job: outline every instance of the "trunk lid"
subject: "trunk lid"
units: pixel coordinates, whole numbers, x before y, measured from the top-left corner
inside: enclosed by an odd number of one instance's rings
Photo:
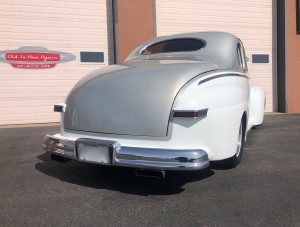
[[[137,61],[122,65],[113,65],[93,72],[77,83],[70,93],[66,101],[66,111],[64,115],[64,125],[65,129],[71,130],[111,134],[142,136],[163,137],[167,135],[170,114],[175,97],[184,84],[199,74],[209,71],[216,70],[216,66],[212,63],[197,61],[171,60],[151,60],[149,61]]]

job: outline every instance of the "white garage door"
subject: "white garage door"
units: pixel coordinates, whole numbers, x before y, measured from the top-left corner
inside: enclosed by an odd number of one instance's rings
[[[112,40],[108,37],[107,18],[111,8],[110,1],[102,0],[71,0],[34,1],[12,0],[8,1],[2,1],[0,9],[1,18],[0,25],[0,125],[11,124],[59,122],[59,113],[53,113],[53,105],[62,101],[76,82],[90,71],[108,64],[108,40]],[[98,52],[104,52],[104,63],[79,63],[79,51]],[[62,63],[66,59],[71,61]]]
[[[257,1],[233,0],[187,0],[183,1],[179,0],[156,0],[157,34],[159,36],[185,32],[206,31],[220,31],[232,33],[239,37],[243,41],[248,58],[253,54],[265,54],[269,55],[269,63],[265,64],[260,64],[248,63],[249,73],[253,86],[260,86],[264,88],[267,96],[266,111],[274,111],[273,98],[273,83],[272,60],[272,0]]]

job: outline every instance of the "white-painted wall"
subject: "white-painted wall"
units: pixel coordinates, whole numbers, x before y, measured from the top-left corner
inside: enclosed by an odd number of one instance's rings
[[[243,42],[246,50],[246,54],[249,58],[254,53],[264,53],[270,55],[270,63],[261,65],[248,62],[249,73],[253,85],[262,87],[265,89],[267,97],[266,112],[274,111],[273,102],[273,88],[272,50],[272,38],[273,34],[272,21],[272,0],[265,0],[261,1],[255,0],[251,1],[245,0],[162,0],[156,0],[157,35],[159,36],[179,33],[201,31],[222,31],[232,33],[239,37]]]
[[[53,104],[63,101],[69,91],[79,79],[91,71],[104,66],[111,62],[113,56],[111,30],[111,1],[103,0],[49,0],[45,1],[35,0],[29,1],[15,0],[1,2],[0,13],[0,51],[17,49],[23,46],[41,46],[53,50],[67,52],[77,56],[76,60],[66,63],[59,64],[53,69],[17,69],[6,63],[0,62],[0,125],[12,124],[59,122],[59,114],[53,112]],[[250,75],[254,86],[262,86],[267,94],[267,102],[266,111],[273,111],[273,96],[272,73],[272,0],[257,1],[233,0],[156,0],[157,36],[177,33],[197,31],[224,31],[233,33],[243,40],[248,57],[253,53],[270,53],[271,63],[264,65],[256,65],[248,63]],[[100,51],[105,53],[105,64],[79,64],[79,51]]]
[[[9,64],[0,62],[0,125],[13,124],[55,122],[59,122],[59,114],[53,112],[53,104],[63,101],[69,91],[79,79],[88,73],[93,70],[107,65],[112,56],[109,52],[112,44],[110,34],[110,29],[107,23],[111,24],[111,2],[104,0],[52,0],[45,1],[33,0],[29,1],[19,0],[11,0],[9,1],[2,1],[0,9],[0,51],[17,49],[23,46],[40,46],[45,47],[51,50],[66,52],[77,56],[76,60],[66,63],[58,64],[55,68],[47,69],[20,69],[14,68]],[[79,51],[97,51],[104,52],[105,64],[79,64]]]

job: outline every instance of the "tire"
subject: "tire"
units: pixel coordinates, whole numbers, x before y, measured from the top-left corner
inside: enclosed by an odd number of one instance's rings
[[[245,138],[246,125],[245,118],[243,117],[240,124],[238,138],[236,151],[235,155],[229,158],[222,161],[222,165],[226,167],[227,168],[234,168],[239,165],[240,161],[241,163],[243,153]]]

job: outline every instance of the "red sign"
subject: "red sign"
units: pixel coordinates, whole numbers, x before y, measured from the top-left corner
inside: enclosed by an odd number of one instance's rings
[[[41,69],[54,68],[57,64],[64,63],[75,60],[76,56],[68,53],[48,50],[47,48],[43,47],[26,46],[24,47],[20,47],[19,49],[15,50],[0,51],[0,62],[9,63],[13,68],[30,69]]]
[[[42,62],[55,61],[59,61],[60,59],[60,54],[56,53],[39,53],[22,52],[18,53],[6,53],[5,55],[5,59],[11,61],[16,61],[33,62]]]

